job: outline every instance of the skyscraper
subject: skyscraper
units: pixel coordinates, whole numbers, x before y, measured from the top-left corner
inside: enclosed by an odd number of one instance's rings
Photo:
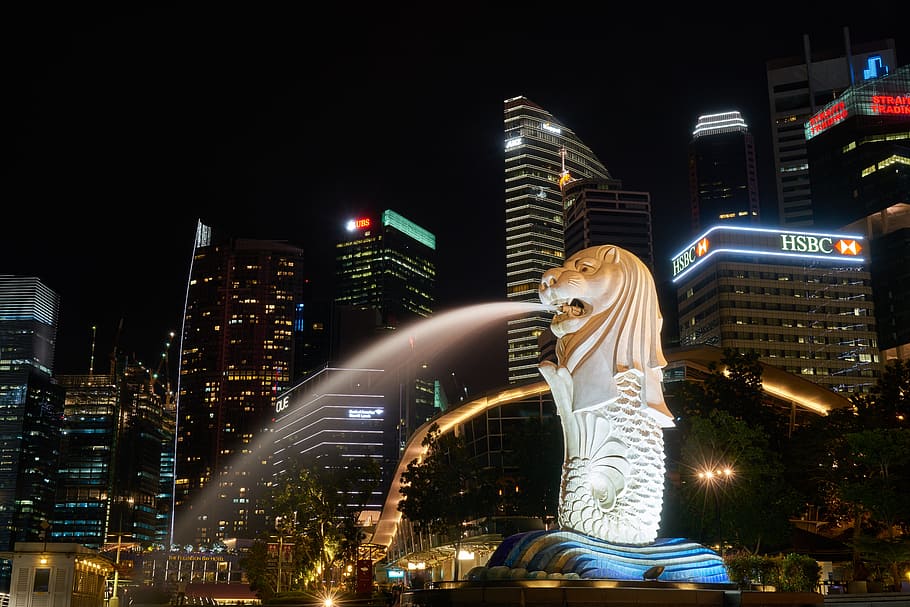
[[[605,244],[615,244],[635,254],[654,272],[654,259],[651,223],[651,205],[649,193],[623,190],[620,182],[600,179],[579,179],[568,182],[563,189],[565,209],[565,252],[566,258],[585,248]]]
[[[70,375],[58,376],[57,381],[66,388],[60,471],[51,535],[56,541],[77,543],[98,549],[108,542],[116,541],[115,535],[126,535],[145,546],[161,541],[157,531],[159,507],[158,500],[163,437],[164,398],[154,391],[154,380],[149,370],[135,361],[114,359],[110,374]]]
[[[541,107],[522,96],[504,100],[504,148],[506,259],[506,295],[509,301],[539,302],[538,289],[540,278],[546,270],[561,265],[564,259],[565,233],[561,179],[566,172],[573,178],[597,178],[612,180],[610,173],[590,149],[570,129]],[[549,330],[550,314],[538,313],[514,318],[508,322],[508,382],[515,383],[539,380],[539,335]]]
[[[174,537],[176,542],[208,545],[229,537],[251,537],[256,533],[255,492],[261,473],[257,465],[258,443],[270,421],[275,397],[291,385],[294,349],[293,328],[296,307],[301,298],[303,275],[303,250],[281,241],[222,238],[199,221],[188,284],[182,336],[178,394]]]
[[[721,225],[707,230],[671,259],[672,274],[679,305],[678,320],[681,346],[705,344],[744,352],[754,350],[761,361],[841,393],[867,392],[881,373],[881,361],[877,344],[871,281],[868,269],[867,243],[860,235]]]
[[[880,348],[887,357],[907,358],[910,354],[910,208],[906,201],[910,200],[910,66],[902,66],[883,76],[858,83],[824,106],[805,123],[810,176],[818,199],[826,202],[814,210],[816,224],[838,228],[849,225],[849,230],[864,234],[870,242],[871,270]]]
[[[356,309],[370,309],[377,312],[380,327],[393,328],[432,314],[435,298],[436,271],[435,266],[436,244],[435,235],[392,210],[385,210],[380,217],[363,216],[349,221],[346,229],[350,237],[336,244],[336,305]]]
[[[37,541],[43,534],[41,523],[48,523],[52,513],[59,461],[60,421],[63,413],[64,389],[52,382],[59,304],[59,296],[38,278],[7,275],[0,275],[0,549],[11,550],[15,541]]]
[[[757,169],[754,140],[739,111],[729,111],[699,116],[688,150],[689,185],[692,222],[692,235],[722,222],[747,223],[757,223],[759,219],[759,199]]]
[[[771,59],[766,63],[771,122],[772,143],[779,212],[778,223],[782,226],[814,226],[813,189],[810,182],[804,125],[818,109],[853,84],[885,74],[896,66],[896,51],[893,39],[855,44],[851,43],[848,29],[844,28],[844,50],[811,51],[809,36],[803,36],[804,53],[800,56]]]
[[[349,221],[347,228],[349,237],[336,245],[336,276],[337,282],[333,328],[333,358],[343,361],[387,332],[401,329],[410,323],[431,316],[435,305],[436,273],[436,240],[434,234],[392,210],[386,210],[379,216],[362,216]],[[395,443],[400,444],[419,426],[435,413],[433,378],[422,372],[423,362],[408,357],[394,370],[400,377],[403,402],[395,415],[386,416],[397,424]]]

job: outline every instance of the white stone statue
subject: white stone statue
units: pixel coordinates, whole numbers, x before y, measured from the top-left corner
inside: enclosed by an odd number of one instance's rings
[[[663,429],[675,425],[662,393],[662,369],[666,364],[660,341],[662,319],[653,278],[644,263],[630,252],[612,244],[587,248],[569,258],[562,267],[545,271],[540,284],[540,300],[559,309],[550,326],[557,339],[557,365],[545,360],[538,368],[550,387],[561,421],[565,442],[565,454],[560,488],[559,525],[564,528],[617,544],[643,545],[656,541],[663,500],[665,470]]]

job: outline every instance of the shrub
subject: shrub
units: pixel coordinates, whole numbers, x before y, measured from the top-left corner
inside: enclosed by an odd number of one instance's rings
[[[740,555],[728,557],[725,561],[730,579],[739,585],[740,589],[747,590],[754,584],[774,586],[777,591],[786,592],[816,592],[821,568],[815,559],[808,556],[792,553],[784,556],[776,557],[753,555]]]

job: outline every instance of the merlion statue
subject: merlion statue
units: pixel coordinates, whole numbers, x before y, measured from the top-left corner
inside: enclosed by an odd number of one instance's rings
[[[539,288],[541,301],[557,310],[550,327],[557,338],[557,363],[542,362],[539,367],[554,399],[563,429],[565,448],[557,528],[518,533],[505,538],[484,566],[469,571],[468,580],[525,579],[606,579],[730,583],[723,557],[706,547],[683,538],[658,538],[665,474],[663,429],[674,426],[673,417],[662,397],[662,369],[666,364],[660,341],[662,320],[653,279],[647,267],[632,253],[612,244],[587,248],[566,260],[562,267],[544,272]]]
[[[568,258],[562,266],[544,272],[539,289],[541,302],[559,309],[550,326],[557,339],[557,364],[542,362],[538,368],[551,389],[563,430],[565,446],[558,519],[560,527],[613,543],[640,545],[655,542],[659,528],[665,476],[663,428],[674,426],[672,415],[664,401],[661,384],[665,362],[660,341],[662,319],[652,275],[641,259],[614,244],[587,248]]]

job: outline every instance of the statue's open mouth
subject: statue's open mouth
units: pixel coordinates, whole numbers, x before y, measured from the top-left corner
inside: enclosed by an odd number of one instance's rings
[[[575,298],[567,303],[556,305],[559,312],[557,316],[565,318],[566,317],[583,317],[586,313],[585,303],[576,298]]]

